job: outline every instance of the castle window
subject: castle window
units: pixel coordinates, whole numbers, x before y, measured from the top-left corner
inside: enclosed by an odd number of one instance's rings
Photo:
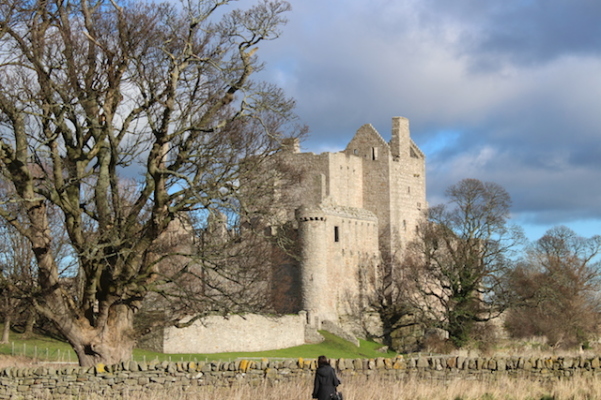
[[[340,241],[339,232],[339,228],[338,226],[334,226],[334,242],[338,242]]]
[[[359,154],[359,150],[358,149],[354,149],[353,151],[354,155],[358,155]]]
[[[411,189],[409,185],[407,188],[407,193],[410,194],[411,193]]]
[[[371,148],[372,154],[372,160],[377,160],[378,156],[378,149],[377,147],[373,147]]]

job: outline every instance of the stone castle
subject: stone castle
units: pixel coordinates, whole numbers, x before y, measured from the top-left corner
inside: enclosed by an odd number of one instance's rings
[[[224,319],[220,317],[211,317],[192,327],[184,329],[167,328],[161,335],[162,343],[154,348],[169,353],[205,353],[242,350],[255,351],[288,347],[305,343],[319,329],[357,333],[356,324],[357,316],[366,310],[368,296],[373,293],[381,259],[399,254],[414,236],[426,207],[425,156],[410,137],[409,120],[396,116],[392,121],[392,136],[387,143],[371,124],[361,126],[346,148],[342,152],[317,154],[300,152],[296,143],[283,155],[285,163],[299,172],[299,179],[282,215],[296,227],[300,248],[300,260],[288,267],[293,278],[287,281],[289,286],[275,282],[281,291],[280,297],[291,293],[294,298],[283,312],[299,314],[278,318],[265,318],[258,316]],[[225,332],[232,332],[231,337],[226,337]],[[219,343],[215,343],[214,337],[220,337]]]
[[[317,327],[323,321],[339,321],[363,306],[367,294],[372,290],[381,258],[399,253],[413,237],[426,206],[425,181],[425,156],[410,137],[409,122],[406,118],[396,117],[392,121],[392,138],[387,143],[371,124],[361,126],[345,149],[341,152],[316,154],[295,152],[289,155],[289,162],[303,172],[297,197],[293,203],[301,248],[300,271],[301,275],[302,309],[308,313],[309,323]]]

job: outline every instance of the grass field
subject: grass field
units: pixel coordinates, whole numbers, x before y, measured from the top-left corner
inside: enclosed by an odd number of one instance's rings
[[[382,353],[377,351],[383,345],[373,342],[361,340],[359,348],[351,343],[322,330],[325,341],[319,344],[309,345],[303,345],[285,349],[259,352],[245,352],[210,354],[164,354],[138,349],[134,350],[133,359],[137,361],[149,361],[153,360],[166,361],[222,360],[228,361],[240,358],[315,358],[324,353],[330,358],[361,358],[392,357],[397,354],[393,352]],[[77,358],[69,344],[58,340],[38,335],[27,339],[22,338],[20,334],[11,332],[11,339],[9,343],[0,345],[0,354],[25,357],[46,362],[77,362]]]
[[[376,378],[369,379],[344,376],[341,388],[346,400],[509,400],[586,400],[601,399],[601,378],[587,377],[539,381],[522,378],[501,378],[494,380],[456,380],[450,381],[428,380],[387,381]],[[230,360],[238,358],[315,358],[322,353],[331,358],[370,358],[396,355],[391,352],[383,354],[376,351],[381,345],[373,342],[361,341],[360,347],[323,331],[326,341],[317,345],[305,345],[287,349],[252,353],[197,354],[161,354],[135,349],[134,359],[138,361],[159,359],[176,361],[201,360]],[[310,399],[312,380],[254,386],[226,387],[197,387],[180,390],[161,390],[150,393],[124,393],[118,399],[131,400],[156,400],[168,398],[172,400],[259,399],[265,400],[288,399]],[[0,367],[28,365],[41,361],[60,362],[76,362],[75,355],[67,343],[41,336],[24,339],[17,333],[11,333],[11,342],[0,346]],[[106,396],[91,396],[86,399],[95,400],[106,399]]]
[[[571,380],[558,380],[551,382],[541,382],[515,378],[502,379],[495,381],[456,380],[451,382],[437,381],[423,381],[391,382],[375,379],[359,379],[347,378],[339,388],[344,395],[344,400],[590,400],[601,399],[601,383],[594,379],[575,378]],[[300,382],[270,385],[227,387],[197,387],[184,390],[160,390],[149,393],[125,393],[117,398],[125,400],[162,400],[166,398],[173,400],[245,400],[250,399],[273,400],[287,399],[292,400],[311,399],[312,382],[308,380]],[[93,395],[85,397],[88,400],[106,400],[106,396]]]

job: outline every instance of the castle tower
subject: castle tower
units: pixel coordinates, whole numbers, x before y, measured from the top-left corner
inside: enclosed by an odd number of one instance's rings
[[[335,311],[330,309],[331,300],[330,295],[331,291],[328,291],[328,280],[327,267],[328,251],[326,225],[327,217],[320,209],[303,207],[296,210],[296,216],[299,226],[299,238],[302,247],[301,256],[302,307],[307,313],[308,323],[319,330],[321,321],[332,317]]]
[[[401,257],[406,244],[415,237],[416,228],[427,206],[425,198],[425,157],[410,137],[409,119],[401,117],[393,117],[391,138],[388,143],[371,124],[362,125],[342,152],[317,154],[288,152],[283,155],[294,168],[298,168],[302,175],[294,189],[293,204],[301,249],[298,272],[302,295],[300,309],[307,311],[309,323],[317,329],[324,320],[349,327],[358,314],[364,311],[365,299],[377,273],[377,266],[382,255]]]

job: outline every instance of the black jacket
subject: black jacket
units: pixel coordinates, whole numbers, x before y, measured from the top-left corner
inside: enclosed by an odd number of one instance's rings
[[[314,387],[312,395],[312,398],[320,400],[329,400],[331,394],[336,392],[336,388],[340,383],[337,377],[333,368],[329,365],[323,365],[317,369],[315,376]]]

